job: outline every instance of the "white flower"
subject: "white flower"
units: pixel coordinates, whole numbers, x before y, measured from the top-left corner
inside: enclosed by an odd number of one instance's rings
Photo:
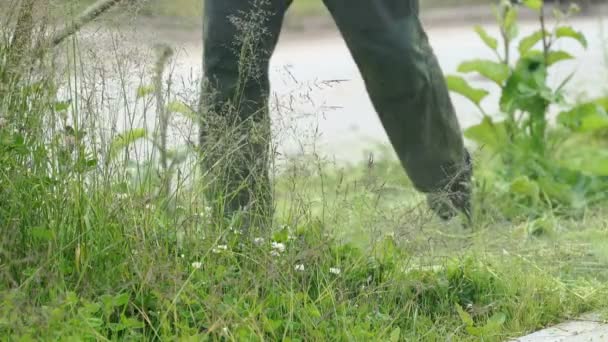
[[[185,258],[185,255],[183,254],[179,255],[182,257],[180,258]]]
[[[280,253],[275,250],[272,250],[270,253],[271,256],[276,257],[280,256]]]
[[[193,262],[192,265],[193,268],[196,269],[200,269],[202,267],[202,263],[200,262]]]
[[[228,250],[228,246],[226,245],[219,245],[215,248],[213,248],[212,252],[216,254],[218,254],[222,252],[220,251],[224,251]]]
[[[117,199],[122,200],[128,198],[128,194],[126,193],[117,193],[116,196]]]
[[[299,272],[303,272],[305,269],[305,268],[304,264],[297,264],[296,266],[295,264],[294,270]]]
[[[238,235],[242,234],[242,231],[239,229],[235,229],[234,227],[230,226],[229,229],[229,231],[233,232],[234,234]]]
[[[260,237],[258,237],[254,239],[254,244],[259,245],[263,244],[265,241],[265,239]]]
[[[223,335],[224,334],[226,334],[226,336],[229,332],[228,328],[226,327],[222,328]]]
[[[341,269],[339,268],[331,268],[330,267],[329,272],[333,274],[338,275],[341,273]]]
[[[282,243],[272,242],[271,246],[273,250],[279,252],[277,253],[281,253],[284,252],[286,248],[285,244]]]

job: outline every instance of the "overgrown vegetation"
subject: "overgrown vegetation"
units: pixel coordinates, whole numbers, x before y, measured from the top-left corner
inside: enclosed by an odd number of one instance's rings
[[[523,1],[525,6],[539,14],[539,29],[531,34],[518,40],[517,16],[520,9],[511,5],[509,1],[503,1],[497,10],[497,15],[501,36],[500,42],[478,26],[476,31],[485,44],[496,53],[497,61],[477,59],[463,62],[457,70],[463,73],[476,73],[493,82],[501,91],[499,102],[500,116],[492,116],[483,109],[482,102],[489,94],[488,90],[472,88],[461,76],[448,76],[448,82],[451,90],[466,97],[476,105],[483,116],[481,123],[468,129],[464,134],[486,150],[499,157],[495,174],[499,178],[485,189],[491,193],[498,193],[504,203],[509,203],[504,214],[508,216],[526,215],[530,216],[541,215],[547,211],[576,214],[590,205],[605,200],[608,193],[608,163],[605,134],[608,128],[608,98],[592,99],[581,103],[565,93],[564,89],[573,75],[568,76],[556,88],[551,88],[548,82],[549,73],[555,64],[576,58],[568,52],[555,49],[556,41],[564,39],[575,39],[582,47],[587,48],[585,35],[567,24],[567,20],[578,11],[578,6],[572,5],[566,13],[554,10],[555,27],[548,27],[543,1]],[[551,112],[558,110],[556,123],[551,122]],[[517,203],[520,210],[514,210],[513,202]],[[512,51],[515,44],[518,51]]]
[[[559,92],[546,90],[545,64],[559,52],[532,52],[540,36],[525,38],[519,46],[524,56],[508,64],[504,53],[499,62],[479,61],[464,63],[461,71],[475,71],[496,81],[503,90],[504,122],[488,118],[466,134],[489,148],[478,166],[475,227],[471,230],[437,221],[422,205],[422,197],[413,190],[398,164],[388,159],[343,169],[310,156],[291,161],[275,178],[278,207],[274,230],[250,236],[228,225],[213,224],[201,192],[199,154],[189,141],[199,94],[178,91],[171,73],[171,49],[160,46],[154,58],[141,65],[118,39],[110,41],[111,54],[83,49],[82,38],[74,36],[53,51],[36,49],[45,45],[44,20],[31,20],[25,0],[2,25],[4,34],[0,43],[0,269],[0,335],[12,340],[361,340],[503,340],[581,313],[607,307],[608,234],[601,168],[585,169],[567,158],[567,143],[582,136],[588,141],[602,141],[602,102],[570,103]],[[514,40],[515,10],[509,6],[498,13],[506,39]],[[485,92],[467,87],[463,79],[450,78],[451,88],[479,102]],[[547,105],[560,100],[564,107],[555,129],[549,123]],[[574,30],[558,29],[544,36],[546,45],[563,34],[585,42]],[[480,30],[482,38],[493,48],[499,43]],[[568,201],[549,190],[555,188],[578,201]],[[572,174],[586,182],[561,183]],[[179,144],[171,144],[172,133],[178,135]]]

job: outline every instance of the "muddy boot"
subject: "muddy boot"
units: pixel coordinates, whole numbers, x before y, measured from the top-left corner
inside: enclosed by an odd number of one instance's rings
[[[472,193],[471,184],[473,168],[472,163],[472,159],[469,152],[465,150],[465,167],[461,170],[459,170],[453,180],[448,183],[442,190],[427,194],[427,201],[430,209],[445,221],[449,220],[458,215],[459,212],[465,215],[469,223],[471,222],[471,216],[472,212],[471,203],[471,195]]]

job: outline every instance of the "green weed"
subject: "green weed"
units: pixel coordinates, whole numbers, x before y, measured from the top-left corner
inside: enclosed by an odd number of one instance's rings
[[[516,42],[519,34],[517,23],[519,8],[506,1],[501,1],[496,12],[502,42],[491,36],[481,26],[475,29],[481,39],[496,55],[497,61],[477,59],[463,62],[457,70],[462,73],[475,73],[491,81],[500,88],[499,117],[489,115],[483,108],[482,101],[490,94],[487,90],[474,88],[461,76],[451,75],[446,78],[451,90],[469,99],[478,107],[483,116],[482,122],[467,129],[465,135],[476,143],[488,153],[499,157],[498,169],[493,171],[488,182],[494,184],[491,190],[484,183],[482,187],[509,199],[508,206],[502,211],[509,217],[520,215],[534,215],[547,209],[560,211],[564,213],[575,213],[603,199],[606,193],[606,179],[608,172],[605,153],[606,140],[602,138],[608,126],[607,116],[608,104],[605,98],[595,99],[583,103],[571,101],[564,90],[572,75],[566,78],[553,90],[548,84],[548,74],[555,63],[575,59],[569,52],[555,49],[555,42],[564,39],[574,39],[587,49],[587,41],[584,35],[565,23],[579,9],[573,4],[565,14],[558,9],[554,10],[555,27],[548,27],[543,1],[523,1],[524,7],[539,14],[539,29]],[[554,126],[550,120],[550,109],[561,108]],[[579,143],[583,140],[588,141],[583,148]],[[517,43],[517,57],[512,47]]]
[[[11,37],[0,42],[0,212],[0,335],[10,340],[283,340],[498,341],[607,306],[607,213],[600,208],[589,207],[576,218],[560,216],[554,211],[539,211],[521,221],[505,221],[504,209],[524,210],[525,199],[493,201],[493,190],[512,180],[495,171],[503,162],[490,159],[479,169],[487,188],[478,189],[477,205],[483,212],[473,231],[438,222],[422,205],[423,197],[414,191],[398,163],[383,157],[362,165],[338,167],[309,156],[288,162],[274,179],[278,213],[268,234],[249,235],[229,223],[216,225],[201,193],[200,154],[186,141],[185,146],[170,144],[168,138],[180,119],[189,128],[195,120],[197,97],[177,96],[172,80],[170,63],[163,52],[149,63],[154,71],[131,83],[126,74],[137,79],[137,67],[119,54],[119,44],[113,46],[111,74],[91,51],[84,52],[78,37],[72,37],[58,55],[32,52],[40,36],[28,34],[18,52],[29,59],[12,58]],[[155,118],[148,126],[135,120],[136,109]],[[508,184],[515,189],[535,187],[523,179]],[[525,201],[543,201],[528,189],[513,195],[531,194]],[[121,112],[120,120],[113,121],[103,109]],[[26,20],[24,26],[44,24]]]

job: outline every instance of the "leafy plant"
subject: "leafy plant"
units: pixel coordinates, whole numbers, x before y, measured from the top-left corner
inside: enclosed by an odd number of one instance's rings
[[[480,123],[465,130],[465,136],[501,158],[501,173],[510,184],[509,190],[521,197],[534,198],[537,204],[537,190],[550,203],[566,204],[572,207],[584,207],[586,203],[581,203],[580,198],[588,199],[604,191],[605,187],[593,179],[608,175],[608,159],[598,150],[590,152],[589,160],[593,167],[580,167],[583,163],[559,159],[557,151],[570,139],[581,133],[595,133],[608,128],[608,118],[605,99],[579,104],[569,104],[564,89],[573,75],[563,80],[559,86],[552,88],[548,82],[548,75],[553,66],[560,62],[573,59],[573,55],[566,51],[555,49],[555,43],[562,39],[573,39],[586,49],[588,44],[584,34],[565,24],[564,21],[578,12],[578,7],[573,4],[565,14],[558,9],[553,12],[557,23],[551,28],[547,27],[544,2],[540,0],[521,1],[526,10],[536,11],[539,19],[539,29],[528,35],[520,38],[517,20],[520,8],[505,0],[497,6],[496,14],[501,36],[501,42],[479,26],[475,27],[475,31],[486,46],[494,52],[496,60],[478,59],[462,62],[457,69],[462,74],[475,73],[490,81],[500,89],[499,105],[500,117],[489,116],[481,104],[491,92],[473,87],[460,75],[447,75],[447,83],[450,90],[467,98],[479,109],[483,117]],[[558,115],[558,127],[551,127],[549,112],[552,106],[559,106],[566,109]],[[514,49],[516,45],[517,59]]]

